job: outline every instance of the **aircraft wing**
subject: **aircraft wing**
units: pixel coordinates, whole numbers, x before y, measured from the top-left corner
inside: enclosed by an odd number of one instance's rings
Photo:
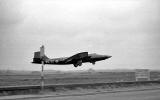
[[[66,58],[66,63],[69,62],[74,61],[72,62],[78,61],[86,57],[88,57],[88,52],[82,52],[77,54],[76,54],[72,56],[67,59]]]

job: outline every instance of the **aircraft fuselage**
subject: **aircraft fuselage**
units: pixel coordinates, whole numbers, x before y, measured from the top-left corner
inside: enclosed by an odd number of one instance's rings
[[[103,60],[110,58],[112,56],[105,55],[91,54],[87,55],[89,56],[83,58],[82,60],[81,58],[82,62],[83,63],[90,62],[90,63]],[[70,58],[68,57],[63,57],[59,58],[49,59],[44,62],[46,64],[56,64],[60,65],[67,64],[72,64],[77,62],[77,60],[72,60],[68,62],[66,62],[66,59]]]

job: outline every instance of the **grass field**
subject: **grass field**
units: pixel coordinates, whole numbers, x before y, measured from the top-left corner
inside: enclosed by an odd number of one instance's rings
[[[111,82],[128,81],[135,81],[135,72],[131,72],[133,71],[129,72],[70,72],[64,73],[66,72],[60,73],[54,73],[50,74],[46,73],[44,74],[45,80],[45,84],[65,84],[82,83],[92,83]],[[33,72],[31,73],[10,73],[6,74],[6,73],[0,74],[0,86],[8,86],[31,85],[39,85],[41,80],[39,72]],[[152,71],[150,74],[150,79],[153,80],[159,80],[160,78],[160,72]]]

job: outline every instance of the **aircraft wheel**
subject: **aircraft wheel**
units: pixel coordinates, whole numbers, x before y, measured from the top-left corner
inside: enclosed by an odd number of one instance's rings
[[[94,65],[95,65],[95,62],[90,62]]]
[[[74,64],[74,67],[78,67],[78,65],[76,64]]]

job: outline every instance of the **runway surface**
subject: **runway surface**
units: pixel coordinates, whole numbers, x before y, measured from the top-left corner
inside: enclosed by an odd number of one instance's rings
[[[44,98],[28,99],[26,100],[160,100],[160,90],[146,90],[144,91],[139,91],[125,92],[109,93],[96,94],[92,95],[82,95],[72,96],[56,97],[48,97]]]

